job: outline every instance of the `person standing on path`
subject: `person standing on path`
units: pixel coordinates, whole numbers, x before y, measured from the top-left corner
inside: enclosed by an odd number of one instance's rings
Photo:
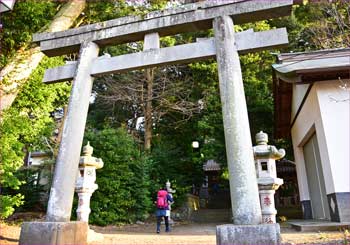
[[[160,228],[162,219],[164,216],[165,226],[165,232],[170,232],[169,221],[169,203],[173,203],[173,199],[165,189],[166,188],[162,188],[158,191],[157,195],[157,199],[156,204],[157,208],[156,212],[157,222],[157,227],[156,232],[159,233],[160,233]]]

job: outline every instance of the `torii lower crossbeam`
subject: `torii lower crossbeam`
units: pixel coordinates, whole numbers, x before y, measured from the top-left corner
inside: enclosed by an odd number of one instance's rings
[[[159,49],[153,49],[141,52],[117,56],[109,58],[102,56],[95,60],[94,61],[92,66],[91,75],[94,76],[113,73],[118,73],[137,69],[141,69],[150,67],[184,63],[189,63],[210,58],[216,58],[216,50],[214,38],[210,38],[200,42]],[[280,28],[272,30],[260,32],[254,32],[251,30],[239,32],[235,35],[236,39],[235,44],[239,54],[251,53],[270,48],[279,48],[288,44],[288,38],[286,28]],[[73,79],[77,66],[77,62],[73,62],[63,66],[46,70],[44,78],[44,83],[52,83],[70,80]]]

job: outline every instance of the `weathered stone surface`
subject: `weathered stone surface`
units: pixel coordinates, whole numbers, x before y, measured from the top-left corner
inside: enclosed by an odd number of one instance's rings
[[[154,49],[159,49],[160,47],[160,37],[158,33],[149,33],[144,36],[144,45],[143,49],[144,51]]]
[[[119,72],[123,72],[131,70],[171,64],[188,63],[205,59],[214,58],[216,54],[215,42],[213,38],[209,38],[205,40],[195,43],[180,45],[172,47],[151,50],[108,58],[101,57],[95,60],[92,68],[91,75],[98,75]],[[272,30],[260,32],[247,31],[241,32],[235,34],[236,40],[235,44],[239,54],[254,52],[271,48],[276,48],[284,46],[288,44],[288,38],[286,28],[280,28]],[[76,68],[76,62],[73,63],[63,66],[46,70],[44,78],[44,82],[49,83],[59,82],[73,79]]]
[[[258,244],[280,244],[280,228],[279,224],[271,224],[249,225],[236,225],[229,224],[217,226],[216,234],[217,240],[217,245],[223,245]]]
[[[43,80],[43,82],[49,84],[49,83],[53,83],[67,81],[72,80],[74,76],[75,72],[77,68],[77,62],[72,62],[74,63],[66,64],[66,65],[48,69],[46,69]]]
[[[311,219],[307,220],[301,220],[287,221],[290,226],[298,231],[307,232],[312,232],[331,231],[339,231],[343,230],[350,229],[350,222],[334,222],[326,220],[316,220]]]
[[[101,46],[124,43],[142,40],[145,34],[152,32],[158,32],[160,36],[174,35],[180,33],[210,29],[214,18],[225,15],[232,16],[236,24],[239,24],[289,15],[291,10],[292,0],[266,1],[256,1],[258,0],[242,1],[209,1],[181,6],[180,8],[151,13],[146,16],[126,17],[86,26],[70,30],[64,32],[35,34],[33,38],[34,42],[40,42],[41,51],[49,56],[53,56],[76,52],[83,40],[88,40],[93,41]]]
[[[260,197],[260,202],[262,213],[262,219],[263,223],[276,223],[276,217],[277,211],[275,208],[275,200],[274,196],[275,192],[283,183],[283,179],[277,178],[276,164],[276,160],[280,159],[286,154],[284,149],[277,150],[276,146],[268,145],[268,135],[261,130],[255,137],[257,145],[253,147],[255,161],[258,180],[259,193]]]
[[[43,244],[48,245],[77,244],[82,245],[87,244],[88,226],[87,222],[24,222],[21,227],[21,231],[19,243],[21,245],[34,245]]]
[[[76,193],[77,193],[79,198],[78,203],[78,207],[76,211],[77,213],[77,220],[87,222],[89,221],[89,215],[91,211],[90,206],[90,200],[91,196],[96,189],[98,189],[98,185],[95,183],[96,179],[96,169],[102,168],[104,164],[101,158],[97,158],[92,156],[93,151],[93,147],[91,147],[89,141],[83,148],[83,154],[80,158],[79,163],[79,170],[75,188]]]
[[[339,193],[335,193],[327,194],[331,218],[332,221],[343,222],[350,222],[350,192],[337,192]]]
[[[98,55],[99,47],[94,43],[88,42],[82,44],[81,50],[73,82],[67,115],[64,124],[63,133],[55,168],[55,172],[51,189],[50,194],[47,211],[47,221],[53,221],[60,222],[69,221],[70,219],[74,190],[83,138],[92,87],[93,79],[90,75],[90,72],[93,61]]]
[[[233,44],[235,43],[235,36],[231,17],[227,16],[215,18],[213,24],[217,54],[217,62],[219,78],[220,94],[222,106],[227,160],[228,164],[233,220],[233,224],[244,225],[255,225],[260,224],[262,219],[259,198],[255,167],[252,146],[246,102],[243,85],[239,56],[237,50]]]

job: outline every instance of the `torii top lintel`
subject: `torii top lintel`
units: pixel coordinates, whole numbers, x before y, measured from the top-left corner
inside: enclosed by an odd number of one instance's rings
[[[143,40],[145,34],[155,32],[159,33],[160,36],[164,36],[187,32],[203,30],[212,28],[212,20],[219,16],[228,15],[232,17],[235,24],[239,24],[289,15],[291,11],[293,0],[273,0],[269,1],[255,0],[223,0],[221,1],[208,1],[184,5],[177,8],[152,12],[144,16],[129,16],[89,25],[65,31],[50,33],[38,33],[33,35],[33,41],[40,44],[41,51],[50,56],[54,56],[66,54],[79,51],[80,44],[87,40],[94,42],[101,46],[124,43]]]

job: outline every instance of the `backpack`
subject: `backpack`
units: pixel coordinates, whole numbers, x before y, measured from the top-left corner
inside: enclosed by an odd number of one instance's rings
[[[157,194],[157,203],[156,201],[157,208],[162,209],[166,209],[168,206],[167,197],[167,193],[168,195],[167,191],[163,190],[159,190]]]

